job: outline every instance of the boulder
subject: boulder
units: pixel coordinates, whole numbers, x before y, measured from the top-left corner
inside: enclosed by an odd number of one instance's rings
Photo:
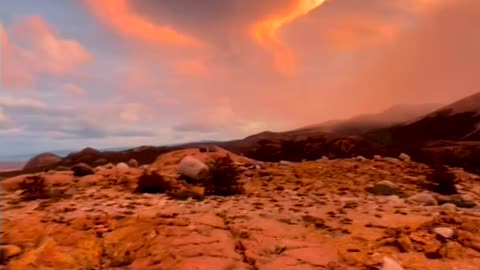
[[[378,155],[374,155],[373,158],[373,160],[378,161],[382,161],[383,160],[382,156]]]
[[[408,155],[404,153],[402,153],[399,155],[399,159],[405,162],[409,162],[411,161],[411,157]]]
[[[128,162],[128,166],[132,168],[138,168],[139,166],[139,165],[136,159],[130,159]]]
[[[1,245],[0,248],[0,261],[1,263],[5,262],[10,259],[21,254],[23,252],[22,248],[19,247],[15,245]]]
[[[397,262],[391,258],[389,257],[384,257],[383,259],[383,263],[382,270],[404,270],[404,268]]]
[[[278,163],[281,165],[291,165],[292,163],[293,162],[282,160]]]
[[[452,238],[454,234],[454,230],[450,228],[446,227],[437,227],[432,230],[436,233],[436,234],[446,239],[451,238]]]
[[[455,194],[455,195],[450,196],[450,200],[449,202],[457,206],[457,207],[466,208],[472,208],[476,206],[477,205],[476,203],[473,199],[468,196],[459,194]]]
[[[62,158],[59,156],[52,153],[46,152],[48,153],[43,153],[34,157],[27,162],[23,169],[24,170],[30,170],[52,166],[61,162]]]
[[[403,195],[403,193],[399,188],[398,186],[391,182],[387,180],[383,180],[375,184],[374,186],[366,188],[366,191],[373,194],[378,195],[390,196],[391,195]]]
[[[201,161],[191,156],[185,156],[180,162],[178,166],[178,172],[183,176],[187,177],[187,178],[199,181],[203,180],[207,178],[209,174],[209,169],[207,165]]]
[[[365,161],[368,159],[362,156],[357,156],[355,159],[358,161]]]
[[[115,166],[111,163],[109,163],[105,165],[102,167],[105,169],[113,169],[114,167]]]
[[[422,192],[414,195],[408,198],[408,201],[414,203],[419,204],[425,206],[434,206],[438,204],[437,200],[436,200],[432,194],[426,192]]]
[[[116,169],[119,171],[125,171],[129,169],[129,165],[125,164],[127,163],[121,162],[116,165]]]
[[[94,170],[91,167],[84,163],[80,163],[75,165],[70,169],[74,172],[74,176],[84,176],[92,174],[94,174]]]
[[[449,212],[455,212],[457,207],[456,206],[455,204],[450,203],[446,203],[439,206],[439,207],[442,211]]]

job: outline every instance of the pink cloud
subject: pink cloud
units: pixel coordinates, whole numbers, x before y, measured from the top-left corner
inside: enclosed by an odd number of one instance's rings
[[[64,84],[62,88],[66,91],[78,96],[82,96],[86,94],[87,92],[86,90],[82,88],[77,85],[69,83],[65,84]]]
[[[2,31],[2,85],[8,88],[15,87],[29,86],[35,81],[35,76],[43,74],[54,76],[61,76],[75,72],[77,68],[93,61],[94,57],[77,41],[63,38],[59,36],[55,29],[49,25],[44,19],[38,16],[31,16],[18,23],[16,23],[9,28]]]
[[[373,112],[400,102],[430,102],[437,92],[452,98],[452,89],[468,89],[475,80],[471,75],[475,63],[463,55],[463,48],[471,49],[466,35],[450,26],[440,27],[435,14],[443,4],[450,2],[461,6],[470,0],[378,0],[360,1],[356,0],[328,1],[317,8],[297,9],[302,1],[237,1],[243,9],[223,8],[228,13],[216,21],[218,28],[210,27],[212,23],[199,15],[192,19],[197,11],[185,15],[155,16],[156,14],[169,15],[160,1],[135,1],[135,8],[129,7],[125,21],[120,21],[126,11],[108,11],[108,6],[99,2],[103,18],[117,32],[136,42],[132,47],[132,61],[127,64],[130,73],[119,85],[129,85],[137,96],[144,96],[157,106],[164,95],[172,98],[180,105],[185,122],[184,129],[202,126],[237,126],[244,121],[246,129],[265,128],[265,121],[271,127],[291,128],[333,118],[349,117],[360,112]],[[189,37],[199,37],[211,46],[199,48],[176,42],[174,37],[155,30],[165,25]],[[272,56],[278,70],[286,72],[296,71],[291,77],[278,74],[272,67]],[[230,104],[212,104],[212,99],[221,96],[228,98]],[[131,26],[126,23],[131,13],[142,22]],[[463,20],[460,12],[448,20],[458,23]],[[460,27],[471,35],[473,31],[464,24]],[[466,42],[456,43],[454,37],[459,36]],[[258,25],[256,35],[252,35],[252,26]],[[170,46],[151,46],[152,43],[174,45]],[[422,101],[415,100],[414,95],[422,95]],[[419,33],[414,30],[431,28]],[[145,28],[146,22],[155,26]],[[433,74],[443,74],[440,79]],[[471,60],[477,55],[470,53]],[[454,58],[455,53],[462,58]],[[209,111],[205,107],[216,108]],[[456,69],[450,67],[454,62]]]

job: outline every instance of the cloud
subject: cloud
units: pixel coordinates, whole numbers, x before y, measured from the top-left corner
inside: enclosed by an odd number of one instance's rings
[[[204,63],[200,60],[194,59],[190,59],[192,60],[182,60],[177,63],[176,68],[177,72],[181,74],[188,75],[198,75],[196,76],[205,75],[207,72],[207,68]]]
[[[22,87],[31,85],[34,82],[35,76],[44,74],[55,76],[61,76],[74,72],[77,68],[93,61],[93,57],[78,41],[63,38],[58,35],[55,29],[51,26],[40,16],[31,16],[14,24],[8,29],[4,29],[2,35],[2,85],[7,88]]]
[[[3,126],[3,124],[9,123],[9,119],[4,112],[2,107],[0,107],[0,126]]]
[[[120,114],[120,118],[124,121],[129,122],[137,122],[140,118],[140,114],[146,109],[140,104],[126,104],[122,110]]]
[[[478,68],[476,29],[479,6],[472,0],[336,0],[324,1],[278,0],[247,1],[243,0],[180,0],[170,1],[142,0],[96,1],[85,1],[88,13],[68,9],[76,14],[71,18],[80,23],[52,25],[32,20],[10,23],[2,35],[2,57],[7,49],[18,56],[3,61],[2,77],[8,71],[12,83],[30,82],[38,89],[62,88],[63,93],[84,93],[79,88],[89,91],[81,98],[44,91],[28,96],[13,92],[2,112],[16,126],[25,127],[25,136],[58,145],[49,137],[63,138],[62,144],[97,144],[141,142],[167,143],[176,141],[232,137],[236,138],[266,129],[280,131],[327,120],[378,111],[397,103],[447,102],[467,94],[480,84],[475,73]],[[67,10],[71,3],[56,3],[56,10]],[[53,24],[58,17],[39,9],[48,19]],[[90,62],[81,57],[80,48],[92,57]],[[60,46],[47,46],[55,43],[64,44]]]
[[[69,83],[62,85],[62,89],[73,94],[77,96],[82,96],[86,94],[87,92],[86,90],[82,88],[77,85]]]
[[[406,32],[393,44],[361,70],[344,86],[346,91],[353,93],[357,91],[363,91],[366,99],[361,106],[375,106],[382,100],[389,102],[402,103],[421,100],[426,100],[442,102],[449,102],[477,91],[480,84],[480,79],[476,73],[480,68],[480,55],[477,50],[480,46],[480,36],[474,34],[474,25],[480,24],[480,2],[473,0],[459,0],[457,1],[443,1],[442,5],[438,5],[415,27]]]
[[[329,27],[325,34],[326,40],[330,46],[339,51],[350,51],[361,50],[367,48],[379,47],[393,41],[397,34],[398,29],[398,25],[393,24],[374,17],[363,14],[350,14],[340,16],[333,23],[334,27]]]
[[[20,135],[24,133],[24,128],[20,128],[22,127],[18,128],[14,128],[0,129],[0,136],[12,136],[16,135],[16,136]]]
[[[173,126],[172,130],[177,133],[200,134],[208,135],[214,137],[220,137],[237,138],[245,136],[265,130],[269,125],[260,121],[257,121],[243,118],[237,114],[236,114],[231,105],[231,101],[227,98],[223,97],[212,100],[209,107],[201,111],[197,111],[185,121]]]
[[[197,46],[201,45],[201,42],[192,37],[177,31],[170,26],[158,25],[147,18],[138,14],[132,9],[128,0],[106,0],[104,1],[88,0],[86,2],[88,7],[100,20],[108,25],[116,31],[128,37],[136,38],[145,41],[161,44],[167,44],[179,46]]]
[[[281,28],[285,25],[299,17],[305,15],[322,4],[326,0],[297,0],[294,5],[287,9],[271,15],[254,24],[251,31],[253,37],[257,43],[271,51],[275,60],[275,66],[279,71],[287,73],[293,72],[294,68],[293,54],[289,48],[280,39],[278,35]]]
[[[74,108],[66,106],[52,106],[40,100],[29,98],[14,98],[10,96],[0,96],[0,124],[3,128],[3,135],[13,134],[20,127],[21,131],[29,136],[34,136],[46,139],[50,138],[63,139],[96,139],[122,137],[151,137],[156,135],[155,129],[145,128],[140,125],[134,126],[132,124],[140,119],[139,114],[145,110],[141,104],[116,104],[113,106],[106,106],[103,104],[98,104],[104,109],[100,110],[91,105],[87,107],[81,106]],[[127,111],[127,115],[120,115],[126,118],[128,125],[112,121],[111,115],[118,118],[117,111],[119,107]],[[96,115],[102,115],[102,118],[94,117]]]
[[[38,111],[39,110],[47,109],[49,107],[45,103],[38,100],[33,99],[29,98],[17,98],[10,96],[0,96],[0,105],[1,107],[10,108],[25,108],[34,110]]]

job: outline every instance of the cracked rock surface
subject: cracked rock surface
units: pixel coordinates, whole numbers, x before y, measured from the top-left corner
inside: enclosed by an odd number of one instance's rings
[[[123,170],[121,175],[109,168],[97,168],[95,174],[76,178],[71,172],[44,173],[47,182],[65,196],[60,198],[24,201],[15,183],[21,176],[2,182],[1,205],[1,269],[209,269],[270,269],[274,270],[305,269],[387,269],[478,270],[480,265],[480,206],[463,208],[450,204],[421,203],[407,198],[426,191],[421,186],[428,167],[414,162],[346,159],[283,164],[270,163],[254,164],[237,164],[244,167],[240,181],[245,189],[245,194],[225,197],[208,196],[202,201],[172,199],[163,194],[134,194],[132,189],[116,180],[135,183],[142,171],[138,168]],[[480,181],[477,176],[459,170],[460,192],[474,202],[480,202]],[[367,192],[368,188],[386,181],[392,182],[401,195],[377,195]]]

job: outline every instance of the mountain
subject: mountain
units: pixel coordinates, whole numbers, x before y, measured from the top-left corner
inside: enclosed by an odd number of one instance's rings
[[[423,143],[430,141],[440,140],[457,141],[480,141],[480,92],[478,92],[432,112],[420,118],[401,124],[392,127],[384,128],[368,132],[364,136],[386,145],[399,145],[410,144],[408,145]]]
[[[427,103],[425,104],[401,104],[393,106],[381,112],[373,114],[365,114],[342,120],[333,120],[318,124],[312,125],[300,129],[298,130],[311,129],[332,133],[339,135],[356,135],[361,134],[370,130],[378,129],[392,126],[416,119],[429,113],[441,107],[443,105],[436,103]]]

